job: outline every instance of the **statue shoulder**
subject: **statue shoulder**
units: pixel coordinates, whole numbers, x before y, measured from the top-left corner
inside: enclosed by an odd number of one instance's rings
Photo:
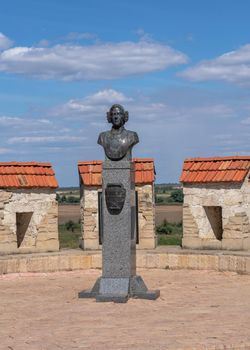
[[[136,132],[127,130],[128,134],[129,134],[129,138],[130,138],[132,144],[135,145],[135,144],[139,143],[139,138],[137,133]]]
[[[109,131],[105,131],[107,132],[101,132],[99,135],[97,143],[101,145],[105,144],[104,143],[105,137],[108,132],[109,134]]]

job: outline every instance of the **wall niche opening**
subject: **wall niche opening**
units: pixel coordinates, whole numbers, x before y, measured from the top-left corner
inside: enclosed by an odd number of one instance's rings
[[[222,214],[222,207],[218,206],[204,206],[204,209],[210,224],[213,232],[216,239],[221,241],[222,239],[223,233]]]
[[[18,212],[20,213],[16,213],[16,228],[17,244],[18,249],[21,245],[23,241],[28,228],[30,223],[33,212]]]

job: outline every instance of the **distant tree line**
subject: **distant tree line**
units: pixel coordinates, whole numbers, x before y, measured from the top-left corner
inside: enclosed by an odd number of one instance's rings
[[[155,200],[156,204],[164,204],[179,203],[183,203],[184,196],[183,194],[183,190],[181,189],[176,189],[169,192],[168,191],[168,195],[164,193],[166,192],[161,193],[157,193],[155,197]]]
[[[67,196],[64,194],[61,195],[57,193],[56,196],[56,200],[57,200],[59,204],[71,204],[78,203],[80,202],[80,198],[76,196],[72,196],[72,195]]]

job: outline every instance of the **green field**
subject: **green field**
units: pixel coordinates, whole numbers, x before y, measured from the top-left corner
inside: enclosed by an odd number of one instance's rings
[[[79,223],[75,223],[71,220],[64,224],[59,224],[59,235],[60,249],[74,249],[79,248],[79,245],[81,237],[81,231]],[[162,224],[156,227],[158,245],[181,245],[182,233],[182,223],[170,223],[164,220]]]

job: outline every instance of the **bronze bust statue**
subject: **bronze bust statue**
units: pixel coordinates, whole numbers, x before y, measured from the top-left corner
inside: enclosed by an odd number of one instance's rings
[[[118,104],[114,104],[107,113],[107,119],[109,123],[112,123],[112,130],[100,133],[98,140],[98,144],[102,145],[105,152],[106,158],[113,161],[126,160],[131,160],[131,153],[133,146],[137,144],[140,141],[136,132],[130,131],[125,129],[124,125],[128,120],[128,112],[124,110],[122,106]]]

